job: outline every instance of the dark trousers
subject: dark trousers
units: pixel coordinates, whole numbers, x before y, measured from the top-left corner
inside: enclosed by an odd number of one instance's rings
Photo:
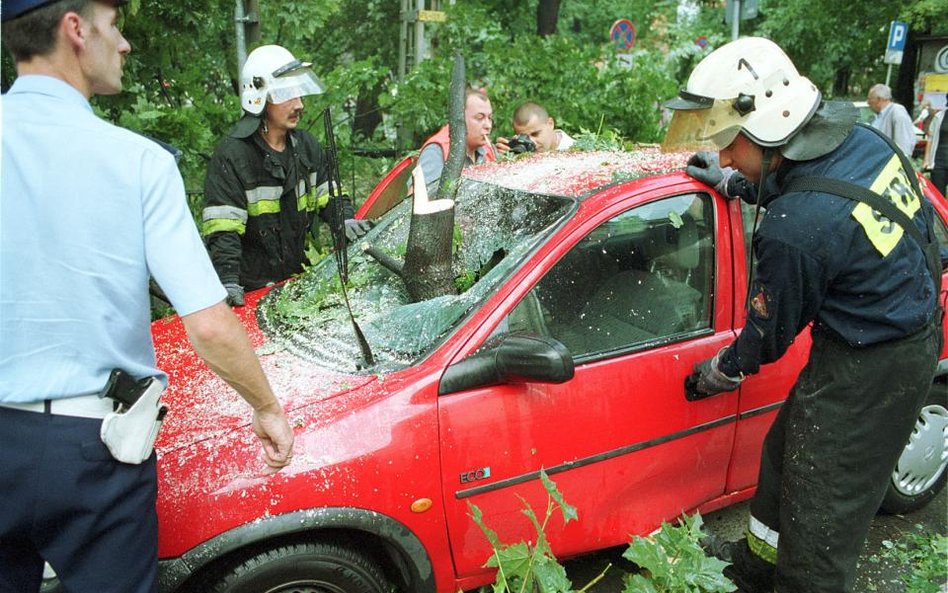
[[[155,507],[157,487],[155,456],[140,465],[123,464],[114,460],[98,435],[102,420],[69,417],[0,408],[0,593],[31,593],[39,590],[44,560],[48,561],[56,571],[68,593],[152,593],[156,590],[157,568],[157,516]]]
[[[814,331],[811,356],[765,439],[757,492],[750,506],[752,516],[780,534],[773,583],[777,593],[849,593],[853,589],[856,564],[871,522],[880,505],[892,473],[932,385],[939,338],[933,327],[900,341],[857,350]]]
[[[946,190],[946,185],[948,185],[948,164],[939,164],[941,163],[935,165],[931,172],[931,181],[942,194],[943,196],[948,197]]]

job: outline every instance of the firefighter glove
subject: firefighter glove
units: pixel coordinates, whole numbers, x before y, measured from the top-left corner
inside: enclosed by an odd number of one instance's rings
[[[348,242],[352,243],[367,233],[373,226],[369,220],[349,218],[344,221],[346,238]]]
[[[719,370],[719,360],[724,349],[721,349],[713,358],[705,360],[696,364],[693,371],[698,374],[697,391],[704,395],[713,395],[719,393],[733,391],[737,389],[743,380],[743,376],[739,377],[730,377],[726,375]]]
[[[740,188],[744,185],[743,175],[730,167],[720,168],[718,152],[701,151],[696,153],[689,158],[686,170],[687,174],[711,186],[722,195],[728,198],[742,197]]]
[[[224,284],[227,294],[226,303],[231,306],[244,306],[245,302],[244,297],[244,288],[238,284],[228,283]]]

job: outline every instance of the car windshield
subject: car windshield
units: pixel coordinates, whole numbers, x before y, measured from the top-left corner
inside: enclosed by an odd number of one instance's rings
[[[388,371],[406,367],[432,351],[468,313],[495,291],[531,250],[577,203],[571,198],[536,194],[503,188],[486,182],[464,179],[458,193],[455,210],[452,269],[458,293],[411,303],[402,279],[362,251],[367,244],[398,260],[404,259],[411,218],[411,200],[406,200],[384,215],[369,233],[347,249],[349,279],[347,293],[352,312],[371,349],[375,365],[366,365],[341,291],[335,258],[331,255],[262,299],[258,312],[261,327],[269,339],[268,348],[283,349],[325,367],[347,373]]]

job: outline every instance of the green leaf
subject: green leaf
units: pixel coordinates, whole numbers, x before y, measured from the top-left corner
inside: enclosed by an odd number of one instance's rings
[[[568,521],[578,519],[577,511],[575,507],[567,503],[557,488],[556,484],[551,480],[542,468],[540,471],[540,477],[543,484],[548,493],[559,506],[563,515],[565,525]]]
[[[482,511],[475,505],[469,502],[468,501],[469,515],[483,532],[490,543],[495,549],[500,548],[502,545],[496,533],[484,524]]]
[[[535,577],[541,593],[569,593],[572,589],[572,583],[568,578],[564,567],[557,562],[556,559],[548,556],[541,556],[535,559],[533,570]]]

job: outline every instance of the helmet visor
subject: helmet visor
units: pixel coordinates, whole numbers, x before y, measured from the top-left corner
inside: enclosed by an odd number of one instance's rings
[[[662,151],[667,152],[713,150],[719,150],[731,144],[740,131],[748,116],[741,116],[734,107],[734,99],[714,100],[710,107],[699,109],[676,109],[674,113],[662,144]]]
[[[277,104],[307,95],[322,94],[326,88],[304,62],[304,65],[284,74],[276,74],[269,86],[268,97],[271,102]]]

